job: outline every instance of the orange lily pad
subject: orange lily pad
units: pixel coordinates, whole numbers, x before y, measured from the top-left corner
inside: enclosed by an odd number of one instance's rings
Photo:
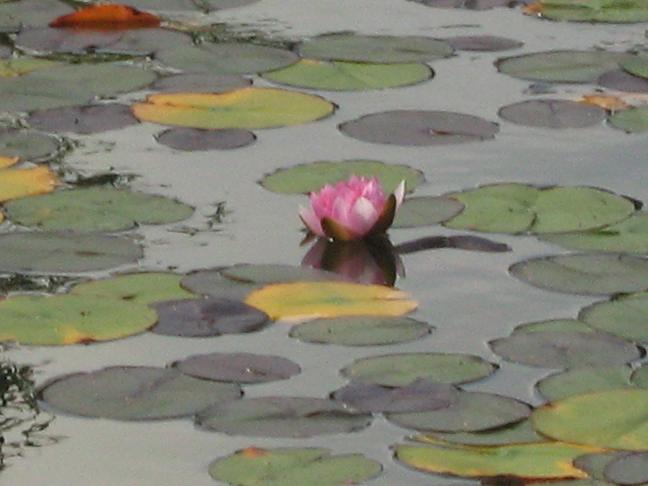
[[[14,165],[18,163],[19,159],[19,157],[0,156],[0,169],[3,169]]]
[[[52,21],[49,25],[55,28],[80,28],[106,30],[134,28],[159,27],[160,23],[160,18],[150,13],[141,11],[130,6],[119,4],[100,4],[82,8],[73,13],[61,16]]]

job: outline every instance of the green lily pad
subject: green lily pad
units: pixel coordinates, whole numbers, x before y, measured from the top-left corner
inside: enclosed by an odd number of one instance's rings
[[[359,91],[390,88],[417,84],[433,77],[433,72],[427,65],[418,63],[404,64],[389,64],[346,62],[331,62],[307,59],[303,59],[297,63],[282,69],[269,72],[263,75],[265,79],[285,85],[312,89],[338,91]]]
[[[214,405],[196,414],[196,424],[204,429],[227,434],[262,437],[303,438],[326,434],[348,433],[366,428],[372,421],[371,415],[354,411],[335,401],[322,399],[299,397],[272,397],[254,398]]]
[[[522,324],[514,328],[512,334],[522,333],[545,332],[578,332],[582,333],[595,332],[593,329],[583,322],[575,319],[551,319],[553,320],[531,322]]]
[[[639,485],[648,483],[648,452],[640,452],[621,456],[615,459],[606,466],[604,472],[605,478],[612,483],[619,485]]]
[[[319,161],[278,170],[270,174],[266,174],[260,182],[263,187],[273,192],[285,194],[299,194],[317,191],[326,184],[332,184],[347,179],[352,175],[368,177],[378,177],[386,192],[391,192],[397,187],[401,180],[405,180],[406,189],[411,192],[425,180],[422,172],[405,165],[393,164],[370,160],[344,160],[342,161]]]
[[[648,292],[642,292],[614,300],[599,302],[581,309],[578,318],[595,329],[627,339],[640,342],[648,342]]]
[[[290,332],[290,337],[298,339],[304,342],[342,345],[347,346],[369,346],[394,344],[416,340],[429,334],[435,329],[426,323],[407,317],[398,317],[382,316],[375,317],[365,316],[316,319],[293,327]]]
[[[595,367],[578,368],[551,375],[542,379],[536,383],[536,387],[539,393],[546,399],[550,401],[556,401],[574,395],[578,395],[598,391],[622,388],[631,386],[630,381],[631,368],[626,366],[617,367],[607,366],[599,366]]]
[[[537,287],[560,292],[585,295],[594,295],[637,292],[648,289],[648,261],[642,258],[634,257],[621,254],[586,254],[579,254],[552,256],[532,259],[517,263],[510,267],[509,271],[512,275],[529,284]]]
[[[409,228],[436,225],[444,222],[458,215],[463,209],[464,205],[460,202],[452,198],[442,197],[425,196],[421,197],[406,198],[396,214],[392,228]]]
[[[618,223],[600,229],[581,232],[577,232],[547,235],[542,235],[540,239],[571,249],[585,251],[616,252],[621,252],[641,254],[648,254],[648,211],[637,211],[628,218]]]
[[[236,452],[232,455],[213,461],[209,467],[209,473],[213,479],[237,486],[301,486],[315,483],[319,486],[342,486],[360,484],[379,475],[382,470],[381,464],[358,454],[332,455],[328,449],[316,448],[284,448],[264,449],[251,447]]]
[[[238,281],[224,277],[221,272],[222,268],[216,268],[196,271],[185,276],[181,281],[181,286],[186,289],[194,293],[201,294],[216,298],[240,301],[244,300],[250,292],[261,287],[262,285]]]
[[[351,380],[387,386],[405,386],[418,379],[424,379],[441,383],[457,384],[466,383],[478,380],[490,375],[496,370],[496,366],[477,356],[460,354],[430,353],[405,353],[376,356],[360,359],[342,369],[341,372],[343,376]]]
[[[648,10],[644,2],[640,0],[632,0],[620,2],[615,0],[540,0],[540,6],[539,15],[544,18],[557,21],[601,23],[632,23],[648,21]]]
[[[373,63],[404,63],[423,62],[451,56],[453,52],[452,47],[444,41],[422,36],[406,36],[402,37],[388,36],[369,36],[343,33],[322,35],[303,42],[298,48],[299,54],[305,58],[328,60]]]
[[[519,422],[525,419],[529,416],[531,409],[529,405],[511,398],[488,393],[459,391],[449,406],[436,410],[419,412],[393,413],[386,414],[387,420],[400,426],[406,428],[424,431],[453,432],[472,432],[488,430]]]
[[[221,270],[221,274],[227,278],[239,282],[257,284],[267,284],[285,282],[316,281],[323,281],[340,280],[340,276],[335,273],[307,267],[278,264],[237,264]]]
[[[119,231],[132,228],[139,224],[166,224],[188,218],[194,212],[192,207],[161,196],[105,187],[91,187],[60,191],[46,195],[23,198],[6,205],[6,213],[13,222],[27,226],[33,226],[46,230],[70,230],[80,232],[111,231]]]
[[[621,68],[632,75],[637,76],[643,78],[648,78],[648,61],[645,57],[639,56],[635,56],[625,60],[620,63]],[[648,18],[648,6],[644,6],[646,15]]]
[[[61,233],[39,232],[18,232],[0,236],[0,271],[7,272],[48,274],[46,273],[70,273],[87,272],[107,269],[137,262],[143,255],[142,247],[130,239],[101,235],[80,235]]]
[[[646,419],[646,410],[648,410],[648,390],[640,389],[618,389],[597,392],[569,397],[559,401],[550,403],[535,410],[532,415],[532,422],[538,432],[551,438],[567,442],[615,449],[636,450],[648,450],[648,423]]]
[[[588,473],[588,474],[593,480],[606,482],[603,484],[612,484],[607,482],[604,474],[605,466],[613,460],[624,455],[628,454],[628,452],[602,452],[596,453],[586,454],[575,459],[573,464],[577,467]]]
[[[609,119],[610,124],[614,127],[625,131],[629,133],[645,133],[648,129],[648,107],[644,106],[631,108],[625,110],[621,110],[614,113]]]
[[[41,398],[51,407],[75,415],[133,421],[167,419],[188,416],[212,404],[237,399],[242,394],[239,386],[235,384],[211,382],[190,377],[172,368],[129,366],[107,367],[90,373],[79,373],[64,376],[45,386],[41,393]]]
[[[626,59],[632,58],[631,54],[602,51],[557,50],[529,54],[501,59],[497,61],[496,66],[501,73],[521,79],[536,81],[574,83],[594,83],[600,75],[619,67],[619,63]]]
[[[78,295],[88,295],[99,296],[111,299],[118,299],[147,305],[153,303],[175,299],[183,299],[196,298],[197,296],[188,292],[180,287],[180,281],[183,275],[161,272],[143,272],[118,275],[107,279],[97,280],[81,283],[71,289],[71,294]]]
[[[18,76],[40,69],[50,68],[57,65],[61,65],[58,62],[49,60],[29,57],[21,57],[17,58],[12,58],[0,60],[0,77],[6,77],[8,78]]]
[[[222,129],[210,130],[190,128],[170,128],[156,135],[156,139],[158,143],[172,148],[176,150],[189,151],[222,150],[231,150],[253,144],[257,137],[251,132],[247,130],[237,129]]]
[[[59,150],[59,142],[57,138],[34,130],[0,129],[0,154],[5,157],[18,157],[22,160],[36,162],[46,160],[56,155]]]
[[[299,58],[296,54],[290,51],[273,47],[263,46],[253,44],[235,43],[204,43],[197,46],[184,46],[161,50],[156,55],[157,60],[174,68],[193,73],[228,74],[252,74],[275,70],[288,66],[297,62]]]
[[[465,445],[478,445],[491,446],[521,444],[543,442],[547,440],[535,432],[529,420],[524,420],[507,426],[485,431],[473,432],[437,433],[413,437],[414,440],[425,443],[438,443],[439,441]]]
[[[117,301],[96,296],[59,295],[53,296],[29,295],[17,295],[0,301],[0,341],[15,341],[22,344],[37,345],[60,345],[85,343],[118,339],[143,332],[154,324],[157,319],[156,312],[141,304]]]
[[[559,332],[544,331],[529,333],[515,333],[508,337],[496,339],[489,342],[490,349],[505,360],[530,366],[549,368],[564,368],[587,367],[606,365],[625,364],[642,356],[641,351],[631,342],[601,333]]]
[[[525,126],[559,129],[583,128],[601,124],[606,117],[606,111],[599,107],[569,100],[551,99],[544,99],[540,100],[529,100],[507,105],[501,108],[497,114],[502,118],[513,123]]]
[[[0,2],[0,32],[18,32],[21,28],[47,25],[49,22],[58,16],[68,14],[74,11],[71,6],[56,0],[23,0],[16,2]]]
[[[586,230],[603,227],[628,218],[636,209],[630,200],[601,189],[581,186],[550,187],[542,189],[516,183],[504,183],[484,186],[475,189],[447,195],[465,204],[464,212],[443,224],[449,228],[489,232],[509,233],[513,234],[527,232],[539,234]]]

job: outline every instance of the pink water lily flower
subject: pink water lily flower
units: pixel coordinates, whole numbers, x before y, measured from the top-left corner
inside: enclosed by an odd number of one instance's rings
[[[405,191],[405,182],[402,180],[392,195],[386,196],[377,177],[367,178],[353,175],[346,181],[339,182],[334,185],[326,185],[317,192],[310,193],[310,208],[300,207],[299,214],[302,221],[311,232],[319,236],[341,241],[348,241],[361,239],[386,232],[392,223],[396,212],[402,202]]]

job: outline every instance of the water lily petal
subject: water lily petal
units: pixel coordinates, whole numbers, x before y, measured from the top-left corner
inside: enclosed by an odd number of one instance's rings
[[[323,230],[319,219],[312,208],[305,208],[301,205],[299,208],[299,214],[300,218],[306,227],[313,233],[319,236],[326,236]]]
[[[379,213],[370,200],[364,197],[360,197],[356,201],[351,209],[348,218],[349,228],[358,235],[365,235],[370,231],[376,222],[379,216]]]
[[[405,184],[405,180],[402,180],[396,188],[393,194],[395,196],[396,200],[396,205],[395,209],[398,210],[400,206],[403,201],[406,189]]]

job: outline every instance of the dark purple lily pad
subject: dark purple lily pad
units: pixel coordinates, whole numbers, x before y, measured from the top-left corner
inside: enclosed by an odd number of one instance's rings
[[[601,481],[601,486],[609,485],[604,475],[605,468],[610,462],[629,454],[628,452],[616,451],[604,452],[585,454],[576,458],[573,462],[574,466],[586,472],[593,481]]]
[[[256,136],[252,132],[242,129],[232,129],[206,130],[191,128],[171,128],[160,133],[156,136],[156,140],[161,144],[177,150],[190,151],[227,150],[243,147],[251,144],[256,140]]]
[[[442,145],[493,139],[495,134],[499,131],[498,125],[478,117],[458,113],[439,111],[395,110],[367,115],[341,124],[338,127],[343,133],[353,138],[372,143],[412,146],[419,146]]]
[[[517,3],[515,0],[409,0],[429,7],[444,8],[458,8],[470,10],[486,10],[501,7],[510,7]]]
[[[227,278],[242,282],[262,284],[267,284],[283,282],[308,281],[321,281],[342,280],[343,278],[337,273],[307,267],[278,264],[238,264],[226,268],[221,271],[222,275]]]
[[[133,116],[129,106],[119,104],[107,104],[103,105],[92,105],[57,108],[32,112],[26,121],[34,128],[45,131],[60,133],[92,134],[126,127],[139,123],[137,119]]]
[[[509,50],[518,48],[524,45],[523,42],[508,38],[488,35],[476,35],[472,36],[458,36],[445,39],[454,49],[458,50],[482,52],[491,52]]]
[[[245,87],[252,84],[251,80],[242,76],[234,75],[217,75],[206,73],[200,73],[196,74],[181,74],[169,76],[161,78],[149,88],[156,91],[169,92],[198,92],[219,93]]]
[[[237,384],[211,382],[190,377],[175,369],[167,368],[124,366],[104,368],[90,373],[77,373],[64,376],[45,386],[41,393],[41,397],[48,405],[68,413],[88,417],[98,417],[122,420],[152,420],[173,418],[187,416],[218,402],[235,400],[243,394]]]
[[[541,331],[529,333],[515,333],[508,337],[493,340],[489,342],[491,349],[505,360],[530,366],[549,368],[564,368],[583,367],[624,364],[641,357],[642,353],[632,342],[602,333],[591,333],[551,331]]]
[[[173,364],[183,373],[197,378],[217,381],[243,383],[261,383],[287,379],[302,372],[300,366],[289,359],[277,356],[242,353],[209,353],[211,354],[195,355]]]
[[[222,268],[200,270],[187,274],[181,281],[182,287],[195,293],[221,299],[227,299],[237,301],[242,301],[252,291],[261,287],[261,284],[254,284],[247,282],[237,281],[223,276],[221,272]]]
[[[434,411],[403,413],[390,413],[386,415],[388,420],[402,427],[425,431],[454,432],[474,432],[492,429],[519,422],[525,419],[530,415],[531,407],[526,403],[507,397],[488,393],[476,392],[457,391],[456,399],[448,407]]]
[[[406,386],[393,388],[359,382],[353,382],[331,394],[332,399],[345,403],[360,411],[377,413],[384,412],[418,412],[442,409],[451,405],[457,398],[458,390],[451,385],[424,380],[417,380]]]
[[[638,452],[618,457],[605,466],[604,473],[605,478],[614,484],[621,485],[638,485],[648,483],[648,452]]]
[[[253,332],[259,330],[269,322],[268,316],[264,313],[241,302],[224,299],[206,298],[208,299],[184,299],[161,302],[153,305],[159,316],[158,323],[150,330],[157,334],[185,337],[203,337]]]
[[[648,80],[631,74],[624,70],[616,69],[605,73],[598,78],[597,84],[606,88],[621,91],[637,93],[648,93]]]
[[[605,110],[597,106],[566,100],[545,99],[541,100],[530,100],[503,106],[498,113],[501,118],[513,123],[526,126],[558,129],[590,127],[601,123],[606,117]]]
[[[331,400],[301,397],[263,397],[217,404],[198,413],[195,420],[197,425],[204,429],[227,434],[260,437],[291,438],[304,438],[327,434],[347,433],[363,429],[371,424],[372,415],[355,411],[340,403]]]

